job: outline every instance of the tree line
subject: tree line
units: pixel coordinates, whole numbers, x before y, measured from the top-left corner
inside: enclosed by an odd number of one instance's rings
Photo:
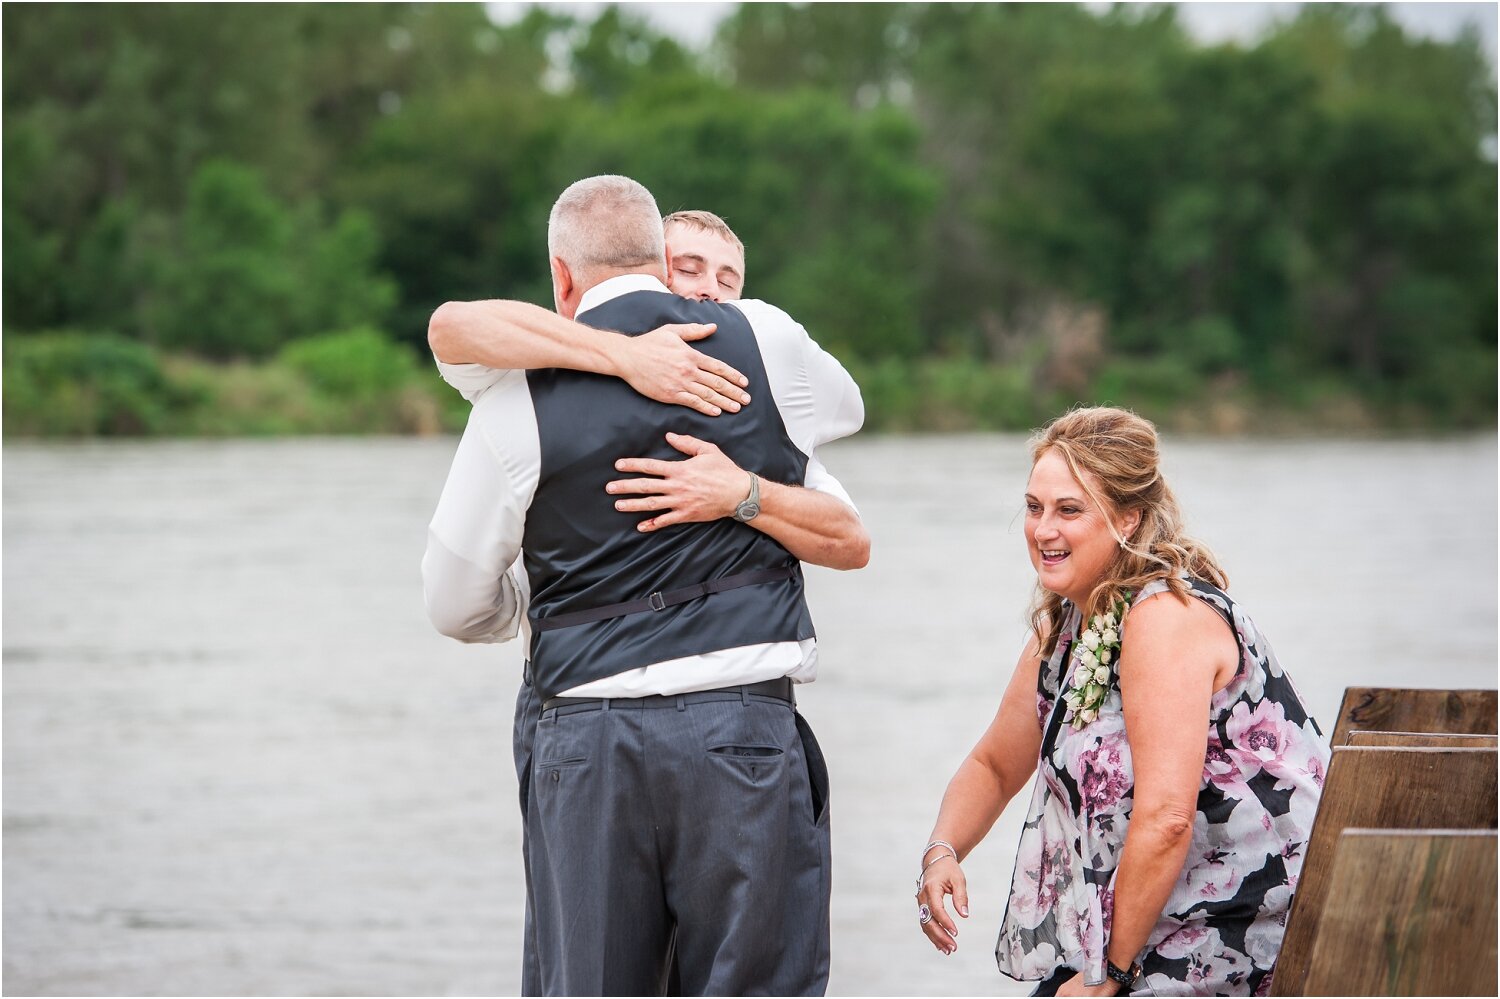
[[[514,25],[492,24],[480,5],[46,5],[16,6],[4,21],[4,302],[7,429],[23,433],[431,429],[462,417],[422,359],[426,316],[445,299],[512,297],[550,304],[544,225],[554,195],[581,175],[620,171],[650,186],[664,210],[705,207],[724,216],[747,244],[749,293],[782,305],[855,369],[879,427],[1028,427],[1074,401],[1118,401],[1178,425],[1250,430],[1304,424],[1491,426],[1495,420],[1496,310],[1495,89],[1477,36],[1442,43],[1410,36],[1380,7],[1313,5],[1251,44],[1201,45],[1166,6],[1095,8],[1048,4],[750,4],[739,7],[702,51],[687,49],[620,7],[585,21],[537,7]]]

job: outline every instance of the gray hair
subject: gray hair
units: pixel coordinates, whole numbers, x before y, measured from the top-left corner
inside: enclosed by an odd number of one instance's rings
[[[630,178],[617,175],[601,175],[576,181],[560,195],[551,211],[548,227],[548,250],[550,256],[561,258],[575,272],[588,272],[596,269],[625,270],[654,265],[664,267],[665,248],[662,223],[655,199],[645,187]]]

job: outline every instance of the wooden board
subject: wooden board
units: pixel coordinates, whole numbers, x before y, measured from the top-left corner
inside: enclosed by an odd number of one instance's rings
[[[1349,828],[1396,829],[1495,829],[1497,825],[1497,751],[1493,749],[1369,748],[1335,747],[1292,905],[1272,985],[1272,996],[1300,995],[1305,986],[1313,944],[1328,894],[1328,882],[1340,833]]]
[[[1305,994],[1311,996],[1494,996],[1500,993],[1497,965],[1497,834],[1492,831],[1380,831],[1347,829],[1340,835],[1328,882],[1329,893],[1313,947]]]
[[[1470,734],[1498,734],[1497,711],[1500,707],[1496,689],[1464,690],[1349,687],[1345,693],[1330,745],[1336,747],[1346,745],[1349,731],[1368,730]]]
[[[1489,735],[1417,732],[1398,732],[1353,730],[1348,733],[1346,745],[1350,747],[1418,747],[1441,748],[1496,748],[1500,743],[1500,737]]]

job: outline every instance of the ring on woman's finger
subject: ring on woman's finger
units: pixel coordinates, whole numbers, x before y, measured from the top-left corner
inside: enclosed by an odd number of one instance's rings
[[[919,924],[924,925],[932,920],[932,913],[928,904],[922,903],[918,909]]]

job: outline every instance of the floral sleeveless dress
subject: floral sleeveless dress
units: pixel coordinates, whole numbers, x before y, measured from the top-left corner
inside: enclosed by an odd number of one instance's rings
[[[1255,624],[1219,589],[1199,580],[1188,580],[1192,593],[1209,604],[1232,626],[1241,653],[1239,669],[1228,685],[1213,695],[1208,719],[1208,744],[1191,845],[1183,871],[1140,958],[1144,973],[1133,994],[1180,995],[1267,995],[1290,900],[1297,881],[1329,757],[1326,741]],[[995,953],[1000,972],[1019,980],[1043,980],[1064,966],[1083,971],[1089,985],[1103,982],[1116,872],[1132,810],[1133,772],[1116,673],[1112,667],[1108,693],[1095,721],[1078,730],[1064,721],[1071,649],[1081,630],[1079,609],[1065,602],[1064,637],[1039,671],[1037,711],[1043,738],[1032,801],[1020,842],[1011,892]],[[1160,580],[1143,588],[1135,603],[1168,589]],[[1128,612],[1120,634],[1128,642]]]

